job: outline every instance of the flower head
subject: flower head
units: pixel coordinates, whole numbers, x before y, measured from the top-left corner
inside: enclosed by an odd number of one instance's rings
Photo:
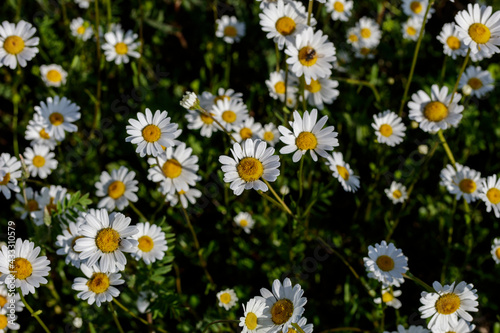
[[[368,277],[376,279],[384,284],[384,286],[394,286],[399,287],[404,281],[403,275],[408,269],[408,261],[407,257],[403,255],[402,250],[397,248],[391,243],[388,245],[385,240],[379,244],[375,244],[374,248],[371,244],[368,248],[368,257],[363,258],[366,269],[368,273]]]
[[[18,63],[20,67],[26,67],[28,61],[34,58],[39,51],[36,46],[39,44],[39,37],[33,37],[36,31],[36,28],[26,21],[21,20],[16,24],[3,21],[0,27],[0,67],[5,66],[15,69]]]

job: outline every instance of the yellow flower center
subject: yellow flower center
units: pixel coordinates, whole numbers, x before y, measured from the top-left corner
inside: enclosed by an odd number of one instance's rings
[[[0,185],[7,185],[7,184],[10,180],[10,173],[6,173],[3,178],[1,182],[0,180]]]
[[[392,135],[393,131],[392,126],[391,126],[387,124],[384,124],[380,126],[379,130],[381,135],[385,137],[388,137]]]
[[[237,118],[236,113],[230,110],[229,110],[222,112],[222,119],[227,123],[233,123],[236,119]]]
[[[360,33],[363,39],[364,38],[369,38],[371,35],[371,30],[368,28],[362,28]]]
[[[358,36],[356,34],[352,34],[348,37],[351,42],[357,42],[358,40]]]
[[[142,135],[145,141],[150,142],[155,142],[159,140],[161,136],[161,131],[159,127],[155,125],[151,124],[146,126],[145,126],[142,131]]]
[[[483,85],[482,81],[480,79],[476,78],[470,78],[467,83],[473,90],[477,90],[481,88]]]
[[[57,83],[61,81],[62,80],[62,76],[60,72],[56,70],[52,69],[51,71],[50,69],[48,73],[47,71],[46,77],[48,81]]]
[[[394,190],[392,194],[395,199],[398,199],[402,197],[402,192],[399,190]]]
[[[459,309],[461,302],[459,296],[453,293],[449,293],[443,295],[438,298],[435,304],[435,307],[438,313],[442,314],[447,315],[454,313],[457,309]]]
[[[187,193],[183,190],[182,190],[178,191],[179,196],[180,195],[183,195]]]
[[[390,256],[384,255],[382,255],[377,258],[376,263],[380,270],[385,271],[383,272],[388,272],[394,269],[394,265],[395,265],[394,261]]]
[[[496,188],[492,188],[487,191],[486,195],[488,199],[491,203],[495,205],[499,203],[500,203],[500,190],[499,190]]]
[[[53,112],[49,117],[49,121],[50,121],[52,125],[57,126],[61,125],[64,121],[64,117],[61,113],[57,112]]]
[[[248,225],[248,221],[244,219],[243,218],[240,222],[240,226],[242,227],[246,227]]]
[[[33,271],[32,264],[27,259],[18,257],[14,259],[13,265],[12,265],[15,269],[11,270],[11,274],[16,278],[22,280],[23,280],[31,276]]]
[[[495,252],[496,257],[499,259],[500,259],[500,247],[498,247]]]
[[[29,199],[27,205],[28,211],[31,212],[35,211],[39,209],[39,206],[37,201],[33,199]],[[1,309],[1,305],[0,307]]]
[[[345,167],[338,165],[336,167],[339,174],[343,179],[347,181],[348,180],[350,176],[348,171]]]
[[[491,35],[491,33],[488,27],[481,23],[475,23],[470,26],[468,31],[469,35],[472,39],[474,41],[479,44],[483,44],[487,43],[490,39]]]
[[[274,86],[275,90],[277,94],[284,94],[285,92],[285,83],[282,81],[277,82]]]
[[[125,184],[121,181],[117,181],[119,180],[112,182],[108,187],[108,194],[111,198],[116,200],[117,199],[121,197],[125,192],[126,188]]]
[[[272,131],[266,131],[268,132],[264,132],[263,137],[264,140],[267,141],[272,141],[274,139],[274,135]]]
[[[71,245],[73,252],[77,253],[81,253],[81,251],[76,251],[74,247],[75,247],[76,243],[77,240],[84,237],[85,236],[77,236],[73,238],[72,241]]]
[[[226,98],[229,102],[230,98],[230,97],[226,95],[221,95],[216,97],[215,96],[214,103],[214,104],[218,104],[216,103],[221,100],[226,100]]]
[[[472,193],[476,190],[477,186],[475,182],[473,180],[469,179],[462,179],[459,184],[459,187],[462,192],[470,194],[471,193]]]
[[[103,253],[107,253],[114,252],[119,246],[121,238],[118,232],[112,228],[108,227],[100,230],[97,234],[95,242],[98,249],[102,251]]]
[[[2,330],[6,328],[8,324],[8,321],[6,316],[2,314],[0,314],[0,329]]]
[[[228,26],[224,28],[224,35],[229,37],[233,38],[237,36],[237,29],[233,26]]]
[[[338,12],[344,12],[344,4],[342,2],[338,1],[336,1],[333,6],[334,10]]]
[[[417,1],[413,1],[410,5],[411,10],[415,13],[418,14],[423,10],[423,7],[421,3]]]
[[[298,332],[294,329],[290,328],[289,327],[286,333],[296,333]]]
[[[408,26],[410,27],[407,27],[406,31],[408,35],[413,36],[417,33],[417,31],[414,27]]]
[[[104,292],[107,291],[110,285],[109,277],[104,273],[94,273],[91,278],[90,278],[86,284],[88,286],[89,290],[95,293],[95,294],[99,294]]]
[[[371,50],[370,48],[362,47],[360,50],[361,55],[368,56],[366,55],[370,54]]]
[[[229,293],[223,293],[220,297],[220,299],[221,303],[226,304],[227,304],[231,301],[231,297]]]
[[[24,41],[21,37],[13,35],[15,36],[10,36],[5,39],[3,46],[6,52],[13,55],[16,55],[23,51],[25,45]]]
[[[163,164],[162,169],[164,175],[168,178],[176,178],[180,176],[182,172],[182,167],[180,163],[175,159],[169,159]]]
[[[389,292],[384,292],[382,295],[382,301],[385,303],[392,301],[394,298],[393,294]]]
[[[154,247],[154,242],[150,236],[144,235],[139,238],[138,241],[139,242],[138,247],[142,252],[150,252]]]
[[[241,129],[239,133],[243,141],[244,140],[252,137],[252,132],[250,128],[245,127]]]
[[[262,162],[255,158],[251,157],[245,157],[238,163],[237,167],[237,171],[240,177],[247,182],[251,182],[256,180],[260,178],[263,174],[264,170]]]
[[[458,38],[454,36],[451,36],[447,38],[446,42],[449,48],[453,50],[456,50],[460,48],[461,44],[461,42]]]
[[[39,132],[40,137],[44,139],[50,139],[50,135],[46,132],[44,128],[42,128]]]
[[[246,317],[245,320],[245,326],[250,330],[254,330],[257,326],[257,317],[253,312],[249,312]]]
[[[85,33],[86,29],[84,26],[80,26],[76,31],[77,33],[81,35]]]
[[[284,16],[278,19],[275,25],[276,30],[282,35],[286,36],[292,34],[294,31],[296,27],[295,21],[289,17]]]
[[[118,55],[122,55],[127,54],[128,50],[128,45],[123,42],[118,42],[115,46],[115,50]]]
[[[424,108],[424,115],[429,121],[436,122],[442,121],[444,119],[448,116],[448,109],[442,102],[436,101],[432,101],[427,104]]]
[[[272,320],[274,324],[279,325],[286,323],[290,318],[293,314],[294,308],[293,304],[290,300],[286,299],[282,299],[280,300],[279,300],[275,303],[274,304],[271,309]]]
[[[0,295],[0,308],[4,308],[3,307],[7,302],[8,301],[6,297]]]
[[[45,164],[45,158],[43,156],[37,155],[33,157],[33,165],[38,168],[40,168],[44,166]]]
[[[296,146],[301,150],[315,149],[317,145],[317,139],[315,135],[313,133],[309,132],[301,132],[296,139]]]
[[[311,46],[307,46],[300,49],[298,58],[301,64],[305,66],[309,67],[315,64],[318,58],[318,56],[314,48],[310,47]]]
[[[202,114],[201,112],[200,117],[203,123],[208,124],[208,125],[212,124],[214,120],[213,119],[213,118],[203,113]],[[211,114],[212,116],[214,115],[212,114]]]
[[[307,83],[304,88],[312,93],[316,93],[320,91],[321,89],[321,85],[319,81],[314,79],[311,79],[311,83],[308,85]]]

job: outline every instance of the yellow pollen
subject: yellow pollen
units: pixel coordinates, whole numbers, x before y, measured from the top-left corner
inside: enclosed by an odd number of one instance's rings
[[[338,165],[336,167],[338,172],[343,179],[347,181],[348,180],[350,176],[348,171],[345,167]]]
[[[183,195],[187,193],[183,190],[182,190],[178,191],[179,196],[180,195]]]
[[[246,317],[245,320],[245,326],[250,330],[254,330],[257,326],[257,317],[253,312],[249,312]]]
[[[482,81],[480,79],[476,78],[470,78],[467,83],[473,90],[477,90],[481,88],[483,85]]]
[[[427,104],[424,108],[424,115],[429,121],[433,122],[437,122],[441,121],[447,117],[448,115],[448,109],[442,102],[436,101],[432,101]]]
[[[76,251],[74,247],[75,247],[76,243],[77,240],[84,237],[85,236],[77,236],[73,238],[72,241],[71,245],[72,249],[75,253],[81,253],[81,251]]]
[[[0,308],[4,308],[3,307],[7,302],[8,301],[6,297],[0,295]]]
[[[320,91],[321,89],[321,85],[319,81],[314,79],[311,79],[311,83],[308,85],[307,83],[304,88],[312,93],[316,93]]]
[[[277,82],[274,86],[275,90],[277,94],[284,94],[285,92],[285,83],[282,81]]]
[[[394,190],[392,194],[395,199],[398,199],[402,197],[402,194],[400,190]]]
[[[237,118],[236,113],[230,110],[229,110],[222,112],[222,119],[227,123],[233,123],[236,119]]]
[[[40,168],[44,166],[45,164],[45,158],[43,156],[37,155],[35,157],[34,155],[33,162],[32,160],[34,166],[38,168]]]
[[[85,33],[86,29],[84,26],[80,26],[76,31],[77,33],[81,35]]]
[[[392,127],[391,126],[387,124],[384,124],[380,126],[379,130],[381,135],[385,137],[388,137],[392,135],[393,131]]]
[[[392,301],[394,298],[393,294],[389,292],[384,292],[382,295],[382,301],[385,303]]]
[[[118,42],[115,46],[115,50],[118,55],[122,55],[127,54],[128,50],[128,45],[123,42]]]
[[[278,19],[275,25],[276,30],[282,35],[286,36],[291,34],[295,31],[296,25],[294,20],[289,17],[284,16]]]
[[[413,1],[410,5],[411,10],[415,13],[418,14],[423,10],[423,7],[421,3],[417,1]]]
[[[247,128],[245,127],[241,129],[239,133],[242,139],[243,140],[244,140],[248,139],[252,137],[252,132],[250,128]]]
[[[317,145],[317,139],[315,135],[313,133],[309,132],[301,132],[296,139],[296,145],[300,150],[304,150],[315,149]]]
[[[476,183],[473,180],[469,179],[462,179],[459,184],[459,186],[460,190],[464,193],[468,193],[469,194],[475,192],[477,187]]]
[[[47,73],[46,77],[48,81],[52,82],[56,82],[56,83],[61,81],[62,80],[62,76],[60,72],[56,70],[51,70]]]
[[[139,250],[140,250],[143,252],[150,252],[154,247],[154,242],[150,236],[144,235],[138,239],[139,244],[138,245]]]
[[[227,36],[233,38],[237,36],[237,29],[233,26],[228,26],[224,28],[224,36]]]
[[[15,36],[10,36],[5,39],[3,46],[6,52],[13,55],[16,55],[23,51],[25,45],[24,41],[21,37],[13,35]]]
[[[500,203],[500,190],[499,190],[496,188],[492,188],[487,191],[486,195],[488,199],[491,203],[495,205],[499,203]]]
[[[334,10],[338,12],[344,12],[344,6],[342,2],[338,1],[336,1],[333,6]]]
[[[498,247],[495,252],[496,257],[499,259],[500,259],[500,247]]]
[[[42,128],[39,132],[40,137],[44,139],[50,139],[50,135],[46,132],[44,128]]]
[[[0,180],[0,185],[7,185],[7,184],[10,180],[10,173],[6,173],[3,178],[1,182]]]
[[[313,66],[317,61],[318,57],[317,53],[315,49],[309,46],[308,46],[301,48],[299,52],[298,58],[301,64],[308,67]]]
[[[120,236],[118,232],[109,226],[108,228],[104,228],[99,231],[96,236],[95,242],[98,249],[104,253],[108,253],[113,252],[118,249],[120,242]]]
[[[453,313],[458,309],[459,309],[461,302],[459,296],[453,293],[449,293],[443,295],[438,298],[435,304],[436,311],[441,314],[448,315]]]
[[[50,121],[52,125],[57,126],[61,125],[64,121],[64,117],[61,113],[55,112],[53,112],[49,117],[49,121]]]
[[[475,23],[470,26],[468,31],[469,35],[473,41],[474,41],[478,44],[483,44],[487,43],[490,39],[491,35],[489,28],[485,25],[481,23]]]
[[[461,45],[461,41],[456,37],[455,36],[451,36],[447,38],[446,43],[450,49],[455,50],[459,49]]]
[[[162,169],[164,175],[168,178],[176,178],[180,176],[182,172],[182,167],[180,163],[175,159],[169,159],[163,164]]]
[[[4,330],[7,326],[8,325],[8,321],[6,316],[2,314],[0,314],[0,330]]]
[[[155,125],[151,124],[146,126],[145,126],[142,131],[142,135],[145,141],[150,142],[155,142],[159,140],[161,136],[161,131],[159,127]]]
[[[243,180],[247,182],[251,182],[256,180],[260,178],[263,174],[264,170],[262,162],[255,158],[251,157],[245,157],[238,163],[237,167],[237,171],[239,175]]]
[[[204,114],[205,113],[201,113],[200,116],[201,119],[203,123],[208,124],[208,125],[212,124],[214,120],[213,119],[213,118],[209,116]],[[211,114],[212,116],[214,115],[212,114]]]
[[[27,207],[29,212],[37,211],[39,208],[38,202],[36,200],[32,199],[30,199],[29,201],[28,199]],[[1,305],[0,307],[1,309]]]
[[[27,259],[18,257],[14,259],[13,265],[14,269],[12,271],[11,269],[11,274],[16,278],[22,280],[23,280],[31,276],[33,271],[32,265]]]
[[[286,323],[290,318],[293,314],[294,308],[293,304],[290,300],[286,299],[281,299],[274,303],[274,304],[271,309],[272,320],[274,324],[279,325]]]
[[[121,197],[125,192],[126,188],[125,184],[121,181],[117,181],[119,180],[112,182],[108,187],[108,194],[111,198],[116,200],[117,199]]]
[[[371,35],[371,30],[368,28],[362,28],[360,33],[362,38],[369,38]]]
[[[352,34],[349,36],[349,40],[352,42],[357,42],[358,40],[358,36],[356,34]]]
[[[243,218],[240,222],[240,226],[242,227],[246,227],[248,225],[248,221],[244,219]]]
[[[263,139],[268,142],[273,140],[274,139],[274,135],[273,132],[269,131],[268,132],[264,132]]]
[[[286,333],[296,333],[298,332],[294,329],[290,328],[289,327]]]
[[[417,30],[413,27],[410,26],[409,28],[408,26],[406,31],[408,35],[413,36],[417,33]]]
[[[390,256],[384,255],[382,255],[377,258],[376,263],[380,270],[385,271],[383,272],[388,272],[394,269],[394,261]]]
[[[217,104],[218,101],[223,100],[228,100],[229,102],[230,98],[230,97],[226,95],[222,95],[215,97],[214,102],[214,104]]]
[[[220,299],[221,303],[226,304],[227,304],[231,301],[231,297],[229,293],[223,293],[220,297]]]
[[[94,273],[91,278],[90,278],[86,284],[88,287],[90,292],[91,291],[95,293],[95,294],[99,294],[104,292],[107,291],[110,285],[109,277],[104,273]]]

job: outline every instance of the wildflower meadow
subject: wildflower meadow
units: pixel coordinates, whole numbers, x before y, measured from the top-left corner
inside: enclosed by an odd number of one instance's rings
[[[258,333],[367,332],[386,333],[500,333],[500,88],[500,0],[46,0],[7,0],[0,2],[0,235],[0,332],[229,332]]]

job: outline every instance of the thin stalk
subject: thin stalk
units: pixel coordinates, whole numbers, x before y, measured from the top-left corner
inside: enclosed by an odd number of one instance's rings
[[[50,331],[48,328],[39,316],[38,313],[38,311],[35,312],[29,305],[26,301],[23,295],[21,290],[19,288],[18,292],[20,296],[21,300],[30,313],[32,317],[34,317],[42,327],[45,332],[50,333]]]
[[[287,107],[287,95],[288,77],[288,64],[287,62],[288,56],[289,55],[285,54],[285,80],[284,101],[284,106]],[[284,113],[284,122],[286,125],[288,115],[287,113]]]
[[[136,319],[140,321],[144,324],[150,327],[152,325],[142,318],[136,315],[132,312],[126,307],[119,302],[116,298],[113,298],[113,302],[114,302],[123,310],[131,316]],[[163,333],[167,333],[167,331],[159,327],[155,327],[153,328]]]
[[[144,221],[148,221],[148,220],[142,212],[140,212],[140,211],[130,200],[129,203],[130,206],[139,217]]]
[[[106,0],[107,14],[107,21],[108,29],[112,28],[111,27],[112,19],[112,13],[111,0]]]
[[[448,231],[447,248],[445,259],[442,269],[441,276],[441,283],[444,283],[445,279],[447,266],[451,255],[451,247],[453,235],[453,221],[457,205],[457,201],[454,197],[452,212],[450,220],[450,223]]]
[[[425,289],[429,292],[434,292],[434,289],[429,285],[423,281],[416,277],[408,271],[407,273],[403,273],[403,277],[411,280]]]
[[[97,79],[96,98],[93,125],[92,123],[91,137],[93,136],[94,130],[98,128],[99,126],[101,114],[101,90],[102,85],[101,76],[101,50],[99,32],[99,28],[100,24],[99,19],[99,0],[95,0],[95,30],[94,28],[95,33],[97,54],[96,63],[97,61]]]
[[[17,84],[15,84],[13,88],[13,122],[12,126],[13,134],[13,143],[14,155],[17,156],[19,155],[18,136],[18,129],[17,131],[18,123],[18,119],[19,107],[20,97],[17,92]]]
[[[439,85],[441,86],[443,84],[446,71],[446,65],[448,57],[445,53],[444,57],[442,67],[440,78]]]
[[[280,204],[289,215],[293,216],[293,214],[289,208],[284,202],[277,194],[273,188],[267,180],[263,179],[262,179],[267,186]]]
[[[355,79],[347,78],[334,77],[331,79],[355,85],[362,85],[370,88],[372,91],[374,95],[377,102],[380,102],[381,98],[379,93],[375,86],[369,82]]]
[[[300,93],[302,98],[303,110],[305,112],[307,108],[307,103],[305,97],[306,84],[305,80],[305,76],[304,75],[301,77],[300,88]]]
[[[118,318],[115,310],[113,306],[113,303],[110,302],[109,304],[110,310],[111,312],[116,325],[120,333],[124,333],[123,328],[122,328]]]
[[[441,142],[445,150],[448,157],[452,163],[453,167],[456,168],[456,162],[452,152],[445,138],[441,129],[438,131],[438,135]]]
[[[456,81],[452,92],[451,99],[449,103],[448,107],[452,104],[455,94],[458,88],[459,83],[462,75],[468,62],[470,55],[471,49],[469,48],[466,56],[463,63]]]
[[[285,211],[286,212],[286,210],[284,210],[284,208],[279,202],[272,198],[267,194],[266,193],[261,191],[257,191],[262,197],[269,201],[277,207]]]
[[[307,25],[310,26],[311,17],[312,13],[313,5],[314,0],[309,0],[308,8],[308,12]]]
[[[231,59],[232,55],[231,52],[231,44],[227,44],[227,58],[225,72],[225,80],[226,88],[230,86],[230,79],[231,63]]]
[[[298,174],[299,182],[299,201],[301,200],[303,193],[303,184],[304,182],[303,177],[303,173],[304,157],[302,157],[300,163]]]
[[[205,328],[204,333],[207,332],[209,327],[215,324],[220,323],[238,323],[241,321],[237,320],[217,320],[208,324]]]
[[[276,61],[276,72],[279,72],[280,70],[280,54],[279,50],[278,45],[279,44],[275,43],[275,47]]]
[[[139,0],[139,17],[140,15],[139,24],[139,37],[140,41],[139,52],[141,56],[139,57],[138,62],[138,83],[140,86],[140,80],[142,68],[143,51],[144,45],[143,26],[144,16],[144,12],[142,0]]]

